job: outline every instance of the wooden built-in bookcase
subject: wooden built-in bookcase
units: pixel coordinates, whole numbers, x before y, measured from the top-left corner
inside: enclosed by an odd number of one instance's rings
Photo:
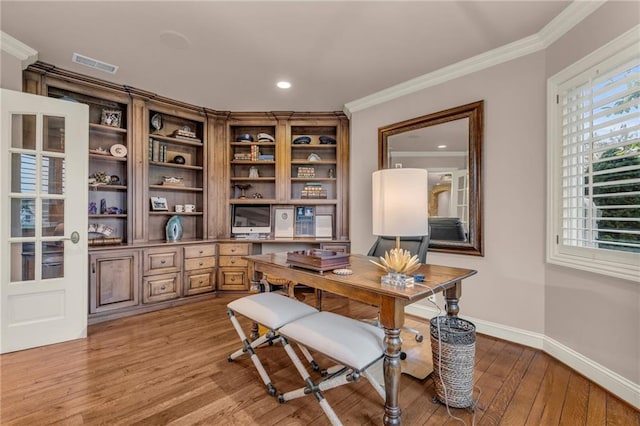
[[[91,323],[215,296],[218,291],[248,291],[251,283],[244,255],[260,253],[265,244],[281,244],[349,251],[348,205],[349,121],[342,112],[231,112],[199,107],[143,90],[100,80],[37,62],[24,71],[24,92],[88,104],[90,113],[88,158],[90,174],[87,178],[89,230],[90,283],[88,312]],[[266,234],[262,240],[236,240],[230,231],[233,205],[268,205],[272,210],[305,208],[329,221],[330,236],[316,240],[313,230],[282,240]],[[184,237],[178,242],[167,242],[165,236],[166,222],[174,215],[181,217]],[[176,205],[194,207],[185,211],[176,211]],[[152,206],[152,198],[163,202]],[[164,203],[166,210],[156,208]]]

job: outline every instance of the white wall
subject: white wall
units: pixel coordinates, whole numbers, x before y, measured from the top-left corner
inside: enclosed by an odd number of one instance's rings
[[[485,257],[479,257],[429,253],[429,262],[478,269],[478,275],[465,281],[461,303],[462,314],[540,333],[544,331],[544,261],[545,109],[545,54],[541,52],[464,77],[353,114],[351,121],[351,186],[350,195],[352,252],[365,253],[374,240],[371,231],[371,174],[377,167],[377,128],[385,125],[483,99],[485,103],[484,138],[484,209]]]
[[[640,283],[626,281],[552,265],[545,267],[546,292],[545,297],[545,334],[628,379],[640,385]],[[575,61],[600,47],[634,26],[640,24],[640,2],[608,2],[547,49],[547,70],[546,77],[550,77]]]
[[[371,174],[377,167],[377,129],[382,126],[482,99],[485,99],[484,142],[484,211],[485,257],[429,253],[428,262],[477,269],[479,274],[464,281],[461,314],[535,333],[544,334],[635,383],[640,383],[640,285],[565,268],[545,265],[546,145],[546,78],[625,31],[640,20],[639,2],[608,2],[547,50],[535,53],[353,114],[351,122],[351,169],[350,195],[352,252],[365,253],[374,240],[371,231]]]

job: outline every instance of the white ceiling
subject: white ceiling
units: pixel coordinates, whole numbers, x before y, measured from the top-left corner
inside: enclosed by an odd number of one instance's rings
[[[318,111],[342,110],[345,104],[389,87],[537,33],[571,2],[565,1],[379,1],[375,2],[353,1],[227,1],[162,1],[91,1],[43,2],[2,0],[0,4],[1,30],[38,51],[40,60],[65,69],[145,90],[193,104],[218,110],[247,111],[273,110]],[[72,63],[71,56],[75,52],[119,66],[118,73],[111,75]],[[275,82],[282,79],[290,80],[293,87],[287,91],[275,88]]]

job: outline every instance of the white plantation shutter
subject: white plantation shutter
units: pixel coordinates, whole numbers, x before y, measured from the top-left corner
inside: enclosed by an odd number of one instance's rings
[[[640,65],[639,30],[635,29],[574,65],[564,70],[549,80],[549,167],[551,174],[549,182],[549,220],[547,260],[551,262],[640,281]]]

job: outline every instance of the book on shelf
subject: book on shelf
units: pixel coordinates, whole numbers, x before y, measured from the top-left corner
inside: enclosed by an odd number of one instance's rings
[[[297,206],[295,216],[295,236],[314,236],[315,231],[314,226],[315,208],[312,206]]]
[[[150,138],[149,145],[149,160],[155,162],[167,162],[167,148],[166,144],[160,142],[160,141]]]

